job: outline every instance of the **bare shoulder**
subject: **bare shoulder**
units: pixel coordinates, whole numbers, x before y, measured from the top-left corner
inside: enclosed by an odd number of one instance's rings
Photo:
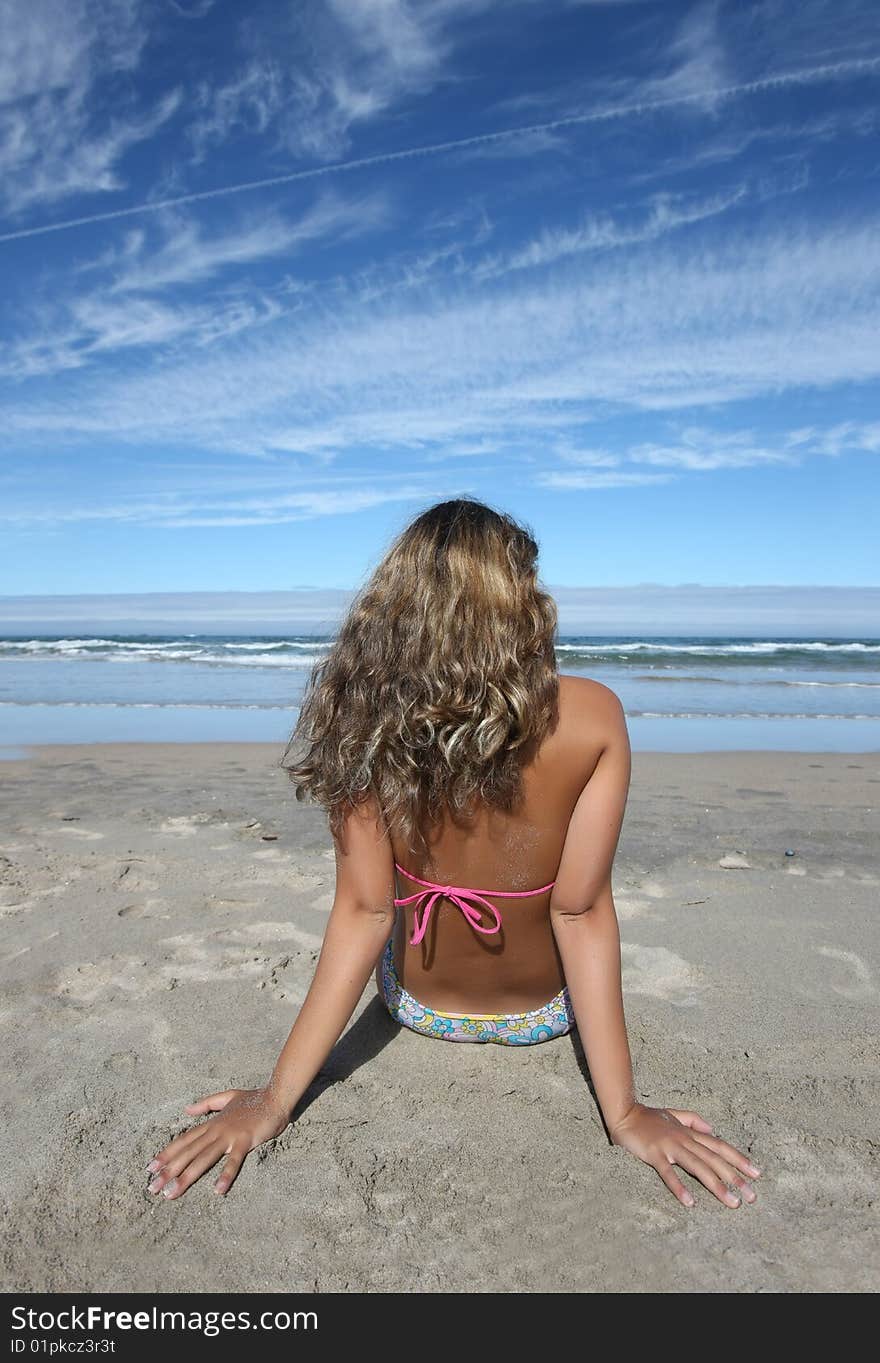
[[[555,753],[566,752],[588,773],[593,771],[601,753],[615,751],[626,753],[629,749],[629,739],[623,705],[618,696],[611,688],[591,678],[565,674],[559,674],[559,720],[555,739]]]
[[[590,760],[584,763],[584,779],[571,813],[551,904],[551,914],[564,919],[579,916],[595,905],[613,905],[611,894],[611,874],[628,795],[631,770],[629,742],[622,703],[616,693],[603,684],[587,678],[567,677],[563,685],[566,697],[560,704],[560,711],[570,702],[571,728],[588,737],[577,749],[582,754],[591,747]]]
[[[599,724],[606,723],[617,725],[623,715],[623,707],[619,697],[612,689],[593,679],[569,674],[559,673],[560,703],[567,707],[579,722],[586,720]]]

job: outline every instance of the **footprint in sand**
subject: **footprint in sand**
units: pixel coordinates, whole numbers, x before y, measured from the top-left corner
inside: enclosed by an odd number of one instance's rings
[[[839,962],[853,973],[851,979],[842,983],[829,982],[835,993],[851,1000],[860,1000],[871,996],[876,992],[869,966],[855,953],[844,949],[829,947],[816,948],[818,954]]]
[[[127,998],[143,998],[160,990],[171,990],[188,983],[195,984],[264,976],[269,958],[265,953],[244,952],[240,949],[234,953],[193,943],[188,947],[181,942],[170,958],[157,963],[154,954],[149,959],[116,954],[98,961],[81,963],[57,974],[54,991],[56,995],[82,1005],[92,1005],[98,1000],[119,1000]]]
[[[120,863],[107,863],[108,870],[112,867],[114,882],[113,888],[121,891],[127,895],[135,892],[154,890],[158,888],[158,882],[149,878],[145,873],[143,868],[146,864],[141,858],[132,861],[127,860]],[[162,862],[153,862],[151,869],[162,870]]]
[[[744,853],[736,852],[726,854],[718,860],[718,866],[725,869],[752,869],[751,865]]]
[[[103,1068],[115,1074],[124,1074],[134,1069],[139,1065],[141,1058],[137,1052],[131,1051],[115,1051],[103,1061]]]
[[[244,928],[231,927],[219,929],[211,933],[204,939],[194,934],[185,934],[166,940],[169,944],[189,944],[202,941],[236,944],[255,944],[262,947],[265,943],[292,942],[299,948],[307,950],[319,950],[322,944],[321,937],[295,927],[288,922],[268,921],[249,924]]]
[[[259,991],[266,990],[275,1002],[298,1005],[302,1003],[308,990],[311,972],[304,978],[299,960],[296,956],[282,955],[271,964],[267,975],[256,984]]]
[[[651,906],[648,900],[615,895],[614,901],[618,919],[624,921],[639,917],[650,911]]]
[[[694,1006],[698,1001],[698,995],[705,987],[699,977],[699,972],[681,957],[664,947],[649,947],[628,943],[621,943],[623,988],[625,992],[650,996],[681,1006]]]
[[[289,864],[276,865],[262,868],[262,874],[250,876],[247,882],[249,886],[266,886],[276,888],[280,887],[291,892],[319,890],[325,883],[325,877],[299,871],[295,865]]]
[[[666,888],[656,880],[647,879],[637,884],[638,894],[632,895],[625,892],[615,893],[614,900],[618,918],[623,921],[639,917],[651,912],[654,907],[651,901],[665,898],[667,893]]]
[[[777,1196],[801,1200],[811,1210],[817,1206],[817,1190],[821,1190],[822,1199],[830,1206],[842,1200],[850,1204],[855,1188],[868,1200],[877,1196],[877,1181],[858,1152],[839,1145],[835,1148],[811,1148],[810,1139],[803,1131],[782,1129],[774,1134],[773,1187]]]
[[[309,982],[294,977],[296,957],[316,959],[322,940],[285,922],[268,921],[251,924],[246,929],[226,928],[208,934],[186,933],[159,940],[149,957],[116,954],[94,961],[71,965],[55,976],[54,994],[78,1004],[90,1005],[101,999],[120,1000],[146,997],[160,990],[171,990],[188,985],[234,980],[252,980],[258,989],[268,986],[274,998],[300,1003]]]
[[[31,907],[35,901],[31,900],[23,900],[17,902],[4,904],[0,903],[0,919],[4,919],[15,915]]]
[[[117,910],[117,916],[121,918],[131,918],[135,919],[148,918],[168,919],[171,914],[162,911],[168,901],[161,898],[151,898],[141,903],[135,902],[125,905]]]
[[[205,909],[213,910],[230,908],[236,910],[242,910],[258,907],[261,901],[253,899],[210,895],[200,906]]]
[[[159,833],[168,833],[180,836],[194,836],[196,832],[196,825],[206,823],[208,816],[199,814],[187,816],[172,816],[165,819],[159,827]]]
[[[58,996],[83,1004],[93,1004],[99,997],[116,994],[133,995],[141,997],[158,987],[156,971],[146,960],[114,955],[98,962],[87,962],[73,966],[58,974],[53,992]]]

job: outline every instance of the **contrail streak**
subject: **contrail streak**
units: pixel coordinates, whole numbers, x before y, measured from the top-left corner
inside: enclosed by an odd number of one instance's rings
[[[0,234],[0,243],[51,233],[270,187],[329,176],[409,159],[414,159],[563,128],[641,116],[666,108],[717,101],[782,88],[831,80],[847,75],[872,72],[880,68],[880,56],[815,66],[798,71],[774,73],[752,81],[663,99],[609,107],[532,124],[479,134],[469,137],[403,149],[216,188],[63,221]]]

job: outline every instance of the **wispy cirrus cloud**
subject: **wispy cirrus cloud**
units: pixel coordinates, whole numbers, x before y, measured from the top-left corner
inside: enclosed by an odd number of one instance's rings
[[[182,90],[174,88],[143,104],[135,100],[125,79],[138,68],[147,36],[140,5],[134,0],[8,0],[0,9],[0,201],[9,215],[18,215],[35,205],[49,205],[77,193],[110,192],[125,186],[118,164],[128,149],[153,137],[181,106]],[[110,110],[97,111],[94,96],[99,80],[105,93],[115,80],[119,87]]]
[[[209,491],[190,498],[174,494],[164,499],[132,496],[129,500],[98,506],[93,503],[61,509],[41,507],[0,511],[0,521],[10,525],[60,525],[102,521],[124,524],[144,524],[169,529],[270,525],[288,523],[321,517],[351,514],[373,507],[423,496],[425,491],[424,483],[381,488],[368,486],[311,488],[300,492],[280,492],[271,496],[256,496],[221,499]]]
[[[700,427],[686,427],[674,432],[674,439],[630,444],[612,456],[615,463],[627,462],[692,471],[737,468],[770,463],[796,464],[799,460],[786,440],[780,448],[761,441],[753,431],[731,431]],[[567,452],[563,450],[560,455],[566,463],[594,465],[606,452],[593,450]],[[809,446],[806,438],[801,444],[815,452],[816,445]]]
[[[455,79],[448,62],[455,45],[453,25],[489,7],[490,0],[307,0],[258,27],[244,21],[240,40],[249,54],[238,72],[221,84],[203,81],[195,92],[198,111],[188,129],[197,159],[235,133],[271,133],[277,151],[329,160],[345,154],[351,130],[411,95],[424,96],[438,83]]]
[[[705,0],[684,13],[667,46],[663,61],[666,69],[643,80],[640,85],[640,97],[648,101],[683,100],[707,110],[714,109],[718,100],[717,92],[735,83],[736,79],[720,29],[720,0]]]
[[[108,269],[112,277],[108,290],[114,294],[168,289],[172,286],[187,286],[215,278],[233,267],[238,267],[281,256],[295,256],[301,249],[359,236],[389,222],[391,210],[387,196],[377,191],[346,199],[331,192],[320,197],[299,217],[286,218],[274,211],[209,234],[198,221],[190,217],[169,215],[162,227],[163,239],[153,247],[142,231],[130,234],[119,248],[113,248],[83,268]]]
[[[101,7],[87,0],[12,0],[0,9],[0,105],[48,93],[76,90],[81,92],[96,80],[99,65],[110,72],[133,70],[138,64],[146,37],[139,15],[137,0],[107,0]]]
[[[653,241],[671,231],[724,213],[749,197],[746,185],[738,185],[728,191],[700,199],[666,193],[654,196],[647,210],[625,224],[609,214],[586,216],[574,227],[557,226],[544,232],[524,246],[486,257],[471,268],[476,278],[487,278],[517,270],[532,269],[550,264],[568,256],[637,245]]]
[[[774,442],[758,436],[754,430],[735,430],[690,426],[671,430],[669,439],[622,444],[613,451],[602,448],[573,449],[562,442],[550,453],[561,465],[538,472],[536,480],[540,486],[557,489],[597,488],[666,481],[680,474],[780,464],[795,468],[810,456],[838,456],[854,452],[880,453],[880,421],[842,423],[825,429],[810,427],[781,433]],[[629,466],[642,465],[670,470],[664,474],[648,473]],[[596,471],[614,466],[614,472]]]
[[[104,354],[139,347],[161,347],[186,340],[196,347],[211,345],[253,326],[265,325],[296,305],[296,292],[281,284],[256,289],[246,275],[247,267],[281,257],[292,261],[302,249],[350,239],[386,225],[391,211],[385,194],[374,193],[347,200],[331,193],[320,197],[298,218],[284,218],[276,213],[244,219],[212,233],[192,218],[168,212],[149,235],[142,228],[128,233],[119,244],[81,263],[63,283],[52,280],[41,297],[30,295],[16,335],[0,355],[0,377],[23,379],[87,366]],[[82,287],[94,275],[100,282]],[[207,285],[217,286],[213,298]]]
[[[194,93],[193,99],[196,112],[189,120],[187,131],[196,161],[202,161],[211,149],[235,134],[242,133],[258,136],[265,133],[278,115],[284,110],[289,97],[285,86],[283,66],[270,56],[251,56],[226,83],[213,85],[206,81],[200,82]]]
[[[0,243],[71,229],[233,196],[334,175],[350,175],[353,171],[378,168],[497,144],[593,125],[609,125],[628,120],[643,120],[656,113],[724,103],[770,92],[795,89],[869,76],[880,70],[880,52],[793,69],[774,70],[747,81],[739,81],[717,88],[656,96],[637,92],[630,101],[619,100],[584,111],[569,113],[544,122],[492,130],[439,142],[428,142],[355,158],[180,194],[57,222],[0,233]]]
[[[184,19],[198,20],[206,17],[214,7],[216,0],[168,0],[171,7]]]
[[[459,150],[454,149],[448,153],[449,158],[459,163],[465,164],[472,161],[505,160],[521,159],[542,156],[548,153],[561,153],[569,150],[569,142],[561,130],[539,127],[532,130],[527,130],[515,137],[494,139],[465,145]]]
[[[775,118],[764,122],[706,132],[686,155],[664,156],[655,163],[629,175],[630,184],[636,185],[700,174],[713,167],[736,161],[757,150],[766,148],[768,157],[802,155],[842,138],[869,137],[875,134],[880,124],[880,114],[874,105],[841,110],[796,120]]]
[[[612,488],[642,485],[658,484],[670,481],[671,474],[653,474],[622,470],[614,472],[602,472],[590,470],[574,471],[551,470],[537,475],[535,482],[540,486],[561,491]]]
[[[772,448],[757,441],[752,431],[726,431],[704,427],[690,427],[676,433],[674,440],[628,443],[613,453],[605,448],[569,451],[562,448],[556,453],[562,464],[576,467],[551,469],[538,474],[538,483],[547,488],[614,487],[614,474],[594,473],[595,465],[616,464],[624,482],[641,483],[663,483],[673,475],[636,472],[623,473],[619,465],[645,465],[691,473],[719,469],[742,469],[769,463],[796,465],[801,459],[788,448]]]
[[[208,355],[182,354],[142,372],[86,378],[65,394],[7,400],[0,412],[6,431],[22,448],[51,435],[68,443],[101,438],[205,449],[297,453],[427,448],[445,440],[527,440],[530,431],[570,429],[610,412],[675,411],[791,391],[880,378],[875,319],[880,295],[880,240],[872,225],[851,223],[821,231],[782,231],[728,238],[712,245],[692,239],[681,252],[669,241],[602,257],[568,257],[545,268],[478,283],[465,279],[365,302],[342,291],[275,321],[270,333],[254,328],[247,348],[220,343]]]
[[[0,378],[19,381],[85,368],[106,355],[138,349],[162,348],[184,340],[195,350],[230,338],[237,333],[275,320],[283,310],[277,298],[252,293],[248,298],[233,298],[212,304],[173,302],[137,297],[118,300],[95,293],[73,298],[54,310],[58,325],[49,324],[5,347],[0,359]]]
[[[817,453],[834,457],[853,452],[874,454],[880,452],[880,420],[870,422],[850,421],[838,423],[826,429],[813,427],[805,428],[789,433],[786,440],[786,448],[811,453]]]

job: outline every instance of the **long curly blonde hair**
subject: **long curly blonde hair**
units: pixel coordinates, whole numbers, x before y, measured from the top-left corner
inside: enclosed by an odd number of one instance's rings
[[[425,831],[444,817],[467,818],[479,802],[506,810],[514,809],[521,795],[521,768],[558,719],[558,671],[554,646],[557,606],[537,582],[537,543],[529,530],[474,498],[458,498],[428,507],[400,533],[352,604],[327,655],[312,668],[295,729],[279,764],[296,785],[296,799],[317,801],[327,811],[332,832],[340,838],[345,815],[372,795],[386,824],[414,851],[427,852]]]

